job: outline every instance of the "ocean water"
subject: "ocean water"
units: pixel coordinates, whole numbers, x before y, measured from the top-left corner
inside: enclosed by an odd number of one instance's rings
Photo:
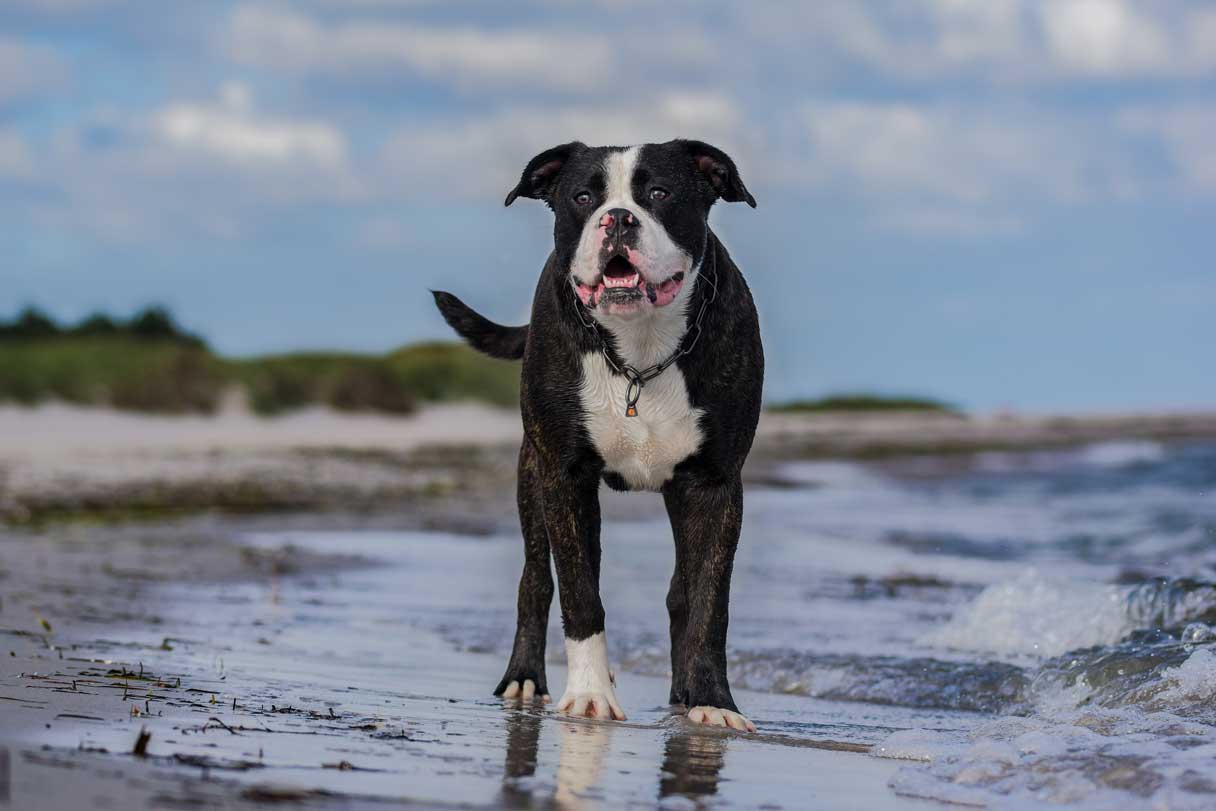
[[[1134,443],[1111,443],[1065,451],[915,458],[879,463],[813,462],[788,464],[745,494],[745,531],[735,565],[728,665],[737,701],[766,735],[871,744],[871,757],[906,760],[889,785],[897,794],[971,806],[1022,809],[1049,803],[1075,808],[1216,809],[1216,444]],[[513,634],[515,589],[523,554],[517,533],[507,530],[488,538],[415,533],[265,535],[260,542],[336,544],[391,561],[391,566],[342,576],[347,596],[312,609],[306,634],[331,626],[347,641],[408,627],[413,650],[498,658],[505,664]],[[609,520],[604,524],[602,581],[610,656],[620,681],[632,673],[663,677],[669,673],[664,598],[673,560],[670,530],[654,496],[604,494],[614,500],[611,515],[637,515],[636,520]],[[548,649],[554,666],[562,664],[561,634],[555,605]],[[560,694],[564,677],[553,667],[550,687]]]
[[[748,549],[740,559],[739,594],[764,589],[763,606],[780,607],[780,622],[769,622],[747,601],[735,629],[732,665],[736,685],[846,702],[962,711],[969,721],[955,729],[903,728],[876,742],[873,755],[910,761],[891,785],[898,793],[969,805],[1020,808],[1048,802],[1087,808],[1216,808],[1216,474],[1216,446],[1136,442],[1047,453],[997,453],[957,459],[915,459],[884,465],[798,464],[784,472],[807,488],[755,492],[749,502]]]

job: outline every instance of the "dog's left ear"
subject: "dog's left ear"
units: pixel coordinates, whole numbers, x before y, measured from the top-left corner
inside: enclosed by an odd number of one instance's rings
[[[699,171],[705,176],[720,198],[728,202],[745,202],[754,209],[757,205],[755,199],[745,186],[733,161],[724,151],[701,141],[684,140],[679,142],[690,155]]]
[[[576,141],[548,149],[532,158],[524,169],[520,182],[506,197],[504,205],[509,207],[519,196],[542,200],[551,205],[551,197],[562,169],[568,162],[572,155],[587,148],[583,143]]]

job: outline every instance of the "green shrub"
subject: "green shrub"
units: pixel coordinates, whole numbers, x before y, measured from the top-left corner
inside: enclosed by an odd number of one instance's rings
[[[35,309],[28,308],[11,321],[0,320],[0,402],[36,403],[49,399],[134,410],[174,413],[215,410],[226,388],[239,385],[246,390],[252,409],[261,414],[275,414],[321,403],[343,411],[377,411],[397,414],[412,413],[419,401],[478,400],[500,405],[518,404],[519,365],[483,357],[460,343],[429,343],[409,346],[384,356],[317,352],[226,360],[213,356],[202,339],[181,329],[166,309],[150,306],[124,321],[98,312],[67,328]]]
[[[195,411],[210,412],[217,406],[227,379],[221,364],[204,349],[165,342],[147,342],[125,337],[96,338],[55,337],[47,340],[6,341],[0,348],[0,399],[32,404],[47,399],[58,399],[81,404],[107,405],[125,409],[177,413]]]
[[[416,393],[402,383],[388,362],[382,357],[332,353],[299,353],[229,362],[234,377],[244,383],[248,391],[252,408],[259,413],[274,414],[313,404],[326,404],[343,411],[377,411],[400,414],[412,412],[416,406]]]
[[[136,313],[128,321],[116,320],[105,314],[97,313],[90,315],[74,326],[64,327],[36,308],[27,307],[11,322],[0,321],[0,341],[18,341],[41,340],[60,337],[126,337],[152,341],[167,341],[204,349],[205,343],[201,338],[184,330],[176,323],[168,310],[160,306],[150,306]]]
[[[422,401],[479,400],[503,406],[518,405],[520,370],[518,363],[493,359],[480,354],[463,344],[446,342],[432,342],[412,345],[401,349],[389,355],[387,361],[404,387]]]
[[[903,396],[889,396],[860,393],[847,393],[830,395],[819,399],[790,401],[769,406],[769,410],[777,412],[863,412],[908,411],[931,412],[951,414],[959,413],[954,406],[928,398]]]

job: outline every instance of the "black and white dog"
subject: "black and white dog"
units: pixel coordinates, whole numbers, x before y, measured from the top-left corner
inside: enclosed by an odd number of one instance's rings
[[[518,467],[518,505],[526,551],[513,652],[496,694],[511,698],[548,698],[544,659],[548,613],[553,593],[550,552],[557,572],[569,679],[557,709],[570,715],[624,720],[608,664],[599,586],[600,554],[599,481],[619,490],[648,490],[662,493],[676,540],[675,568],[666,602],[670,617],[672,676],[670,702],[685,706],[692,721],[755,731],[733,701],[726,674],[729,585],[742,519],[741,468],[750,449],[761,406],[763,357],[756,310],[743,276],[707,223],[708,213],[717,199],[756,205],[729,155],[703,142],[676,140],[633,147],[589,147],[577,141],[550,149],[531,159],[505,204],[523,196],[544,201],[555,213],[554,248],[540,276],[529,326],[505,327],[486,320],[447,292],[434,293],[445,320],[475,348],[498,358],[523,359],[521,401],[524,432]]]

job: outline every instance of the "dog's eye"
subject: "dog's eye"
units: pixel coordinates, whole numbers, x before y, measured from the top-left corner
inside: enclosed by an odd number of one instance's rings
[[[588,191],[580,191],[574,195],[573,201],[580,206],[590,205],[593,200],[592,194]]]
[[[663,200],[670,196],[667,190],[660,187],[655,187],[650,190],[649,195],[650,199],[657,201]]]

